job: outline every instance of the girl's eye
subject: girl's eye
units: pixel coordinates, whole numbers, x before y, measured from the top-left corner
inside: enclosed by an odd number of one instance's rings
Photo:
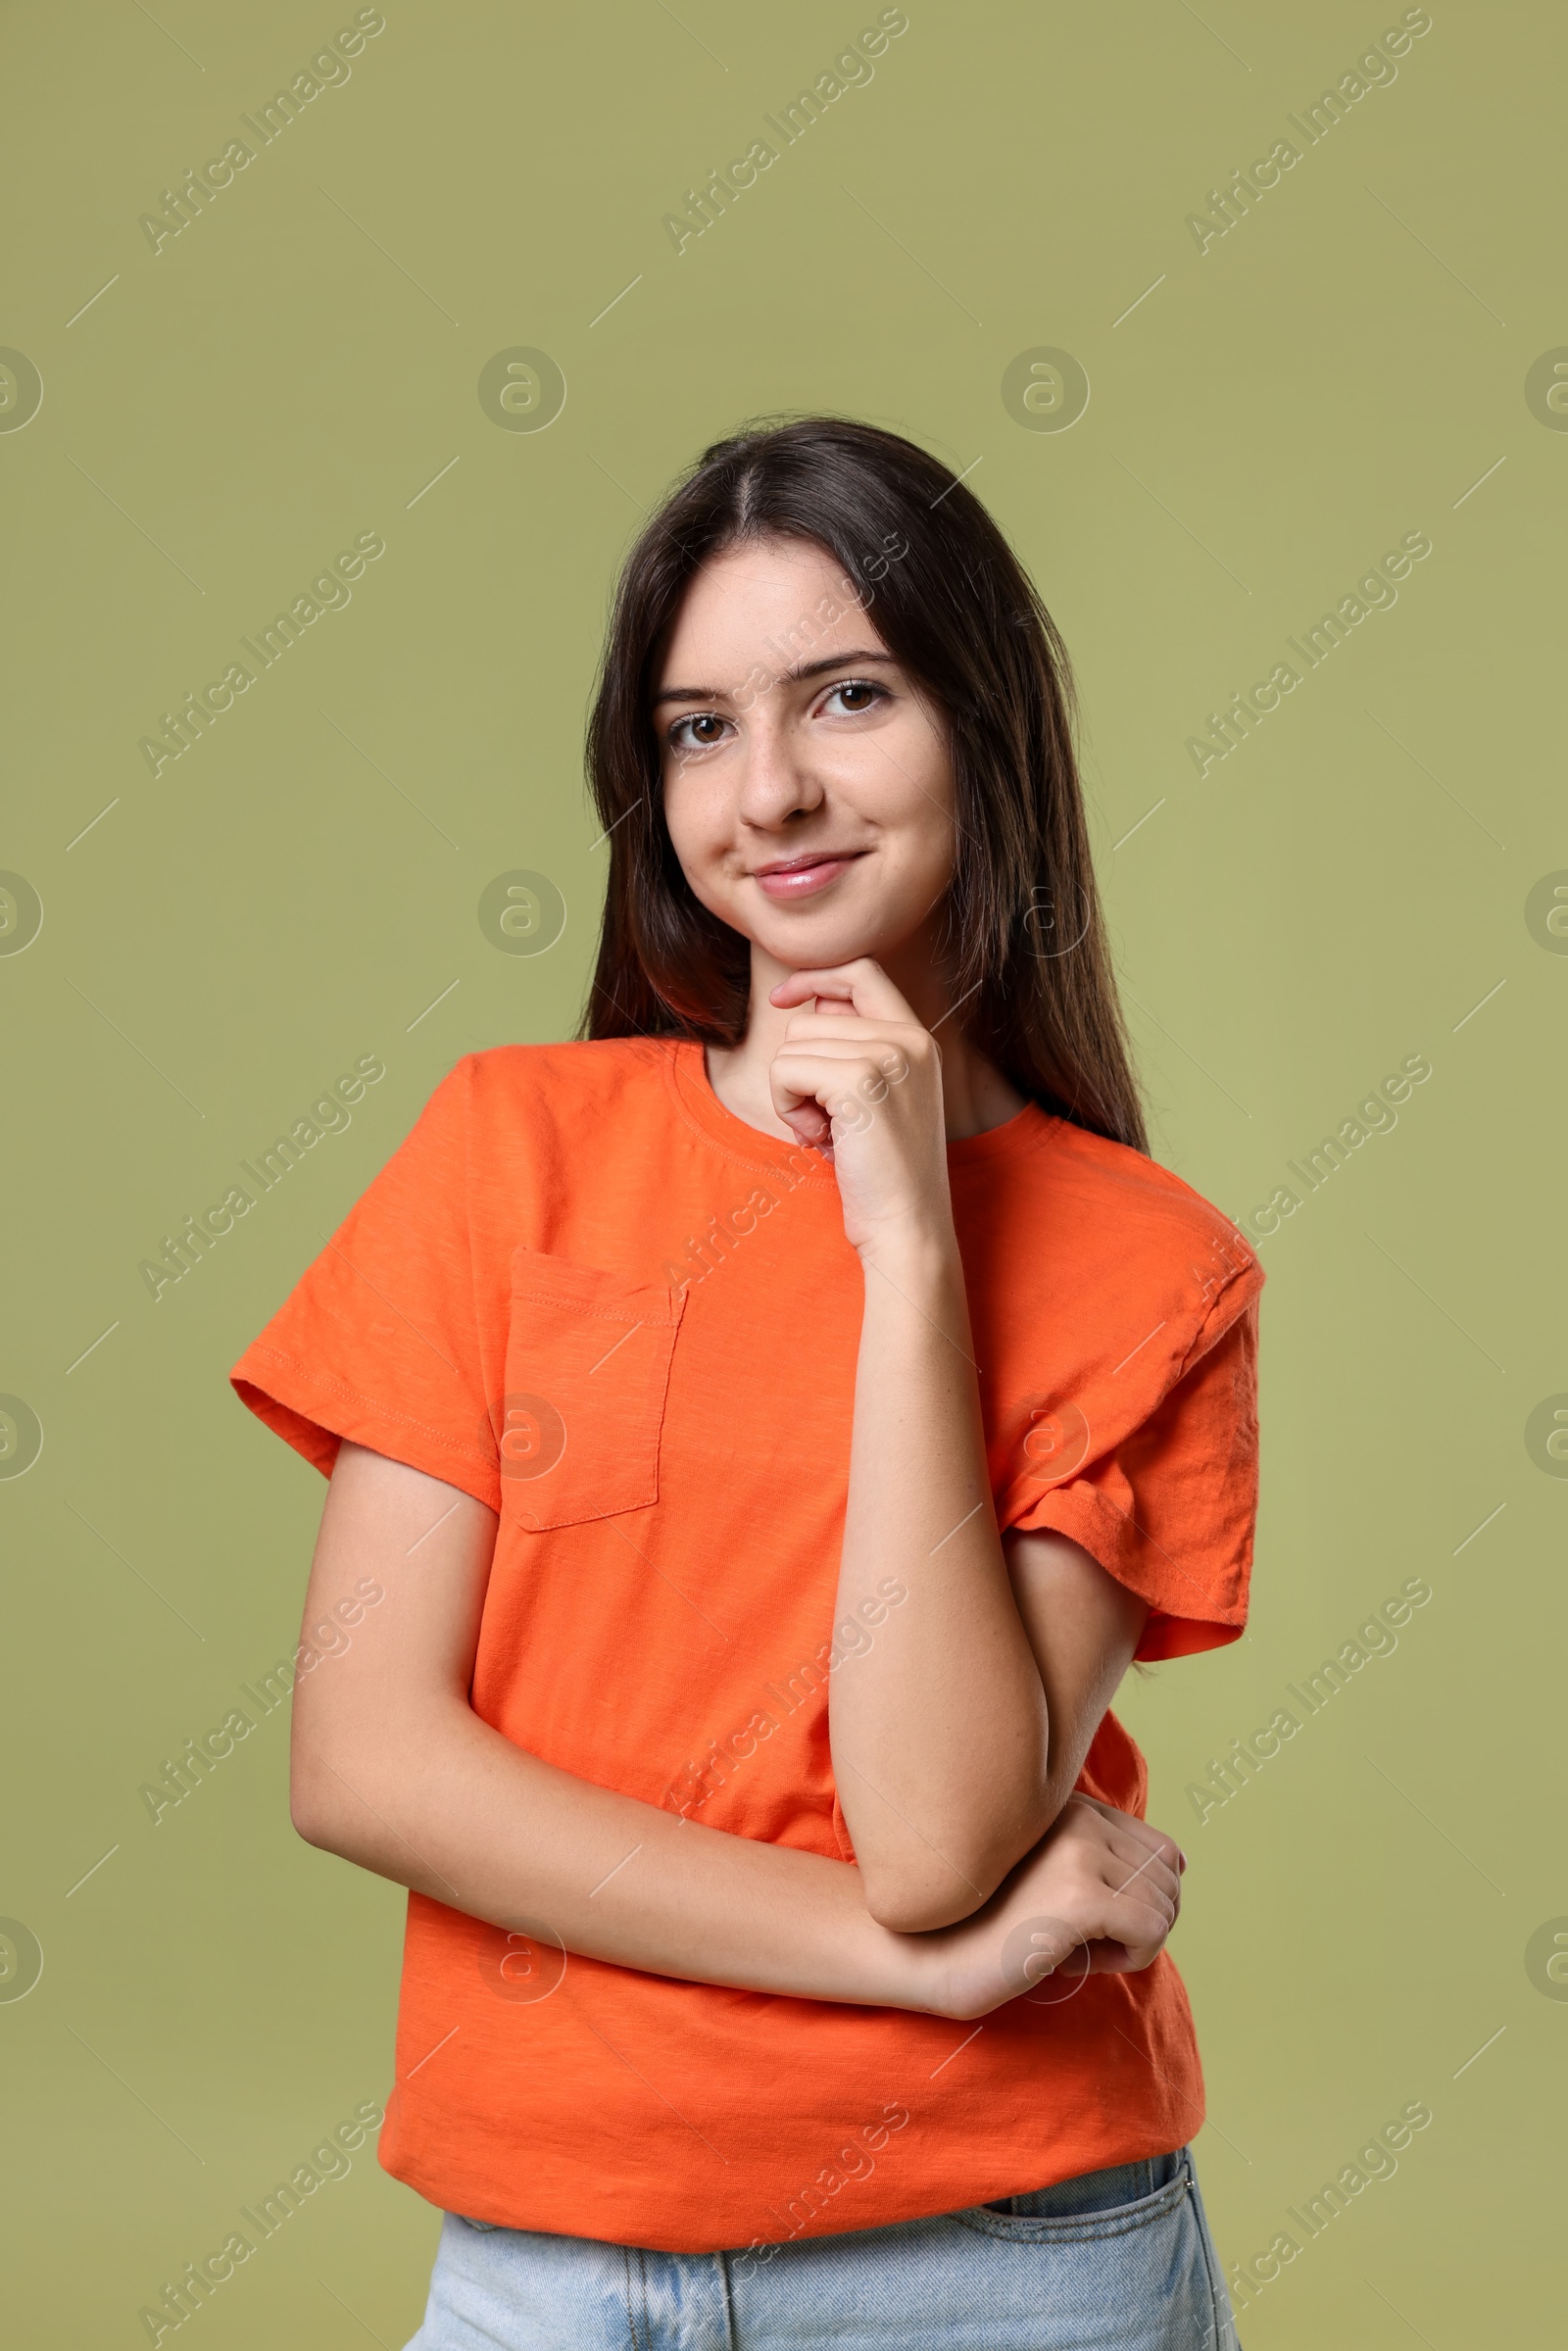
[[[721,740],[725,722],[713,712],[692,714],[675,721],[668,731],[668,743],[675,752],[711,748]]]
[[[884,687],[872,681],[853,680],[843,682],[829,691],[824,703],[824,710],[837,701],[842,707],[838,714],[855,715],[866,714],[879,702],[888,698]]]

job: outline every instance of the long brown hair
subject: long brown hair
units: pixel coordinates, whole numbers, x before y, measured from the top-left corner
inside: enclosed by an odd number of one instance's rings
[[[903,437],[857,420],[815,416],[748,429],[708,449],[637,539],[620,576],[587,740],[588,773],[611,857],[597,970],[579,1033],[591,1038],[673,1036],[732,1047],[744,1036],[749,1004],[750,942],[699,904],[681,872],[663,820],[660,757],[650,710],[656,664],[690,579],[709,559],[743,540],[780,535],[813,542],[833,556],[890,652],[944,714],[956,792],[957,847],[940,934],[966,1038],[1028,1098],[1082,1126],[1147,1152],[1148,1145],[1096,887],[1073,744],[1073,692],[1065,649],[1040,598],[993,518],[950,468]]]

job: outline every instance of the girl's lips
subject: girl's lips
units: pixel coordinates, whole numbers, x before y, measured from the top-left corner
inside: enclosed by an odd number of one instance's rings
[[[781,869],[757,871],[752,877],[762,892],[774,901],[794,901],[815,894],[835,881],[861,853],[826,857],[808,863]]]

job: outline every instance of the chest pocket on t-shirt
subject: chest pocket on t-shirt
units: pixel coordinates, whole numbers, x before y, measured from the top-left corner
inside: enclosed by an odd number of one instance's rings
[[[503,1516],[527,1529],[546,1530],[647,1506],[658,1500],[660,1451],[668,1376],[685,1293],[662,1283],[640,1284],[545,1252],[519,1247],[514,1254],[505,1393],[490,1409],[499,1455]]]

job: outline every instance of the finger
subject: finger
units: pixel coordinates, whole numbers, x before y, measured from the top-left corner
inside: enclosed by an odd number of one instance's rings
[[[803,1144],[832,1157],[836,1119],[847,1129],[858,1129],[868,1122],[869,1113],[858,1099],[855,1085],[840,1072],[817,1071],[815,1075],[797,1069],[791,1083],[770,1069],[769,1092],[776,1113]]]
[[[1127,1834],[1148,1839],[1158,1839],[1165,1834],[1139,1816],[1114,1806],[1082,1790],[1074,1789],[1067,1800],[1069,1805],[1086,1808],[1100,1815],[1102,1819],[1124,1830]]]
[[[781,1113],[782,1118],[796,1136],[801,1145],[814,1150],[831,1162],[834,1157],[831,1121],[811,1105],[807,1105],[795,1111]]]
[[[902,1062],[906,1069],[912,1059],[925,1052],[929,1041],[920,1029],[881,1020],[872,1021],[851,1014],[828,1014],[798,1011],[790,1015],[783,1042],[814,1046],[832,1044],[848,1045],[889,1063]]]
[[[786,1117],[804,1102],[814,1102],[826,1112],[856,1117],[858,1123],[863,1123],[865,1106],[886,1098],[890,1082],[862,1051],[843,1046],[820,1052],[782,1047],[768,1067],[769,1093],[779,1116]]]
[[[1173,1926],[1179,1909],[1179,1878],[1154,1855],[1149,1856],[1147,1868],[1102,1847],[1087,1849],[1074,1859],[1068,1885],[1074,1888],[1061,1912],[1085,1938],[1107,1935],[1138,1947],[1157,1946]]]
[[[1112,1828],[1107,1828],[1098,1866],[1106,1885],[1116,1889],[1147,1885],[1157,1889],[1161,1899],[1169,1899],[1179,1904],[1181,1881],[1175,1848],[1163,1837],[1151,1840],[1136,1839]]]
[[[820,1067],[813,1070],[799,1059],[787,1070],[781,1069],[776,1058],[768,1073],[769,1094],[776,1114],[804,1141],[817,1146],[830,1135],[831,1117],[829,1105],[818,1098],[836,1090],[825,1083],[827,1073]],[[844,1091],[841,1078],[837,1091]]]
[[[1080,1789],[1073,1789],[1061,1807],[1064,1814],[1071,1810],[1087,1811],[1097,1815],[1104,1821],[1125,1823],[1130,1827],[1143,1825],[1136,1816],[1122,1812],[1102,1799],[1095,1797]]]
[[[1108,1937],[1095,1939],[1088,1946],[1088,1973],[1093,1974],[1121,1974],[1139,1972],[1150,1963],[1150,1958],[1130,1951],[1127,1945]]]
[[[816,1009],[805,1008],[790,1010],[786,1035],[792,1037],[841,1037],[858,1041],[869,1050],[881,1043],[903,1045],[915,1042],[925,1033],[917,1023],[897,1021],[886,1015],[861,1015],[835,1001],[816,999]]]
[[[1114,1829],[1108,1829],[1104,1848],[1109,1882],[1118,1883],[1147,1878],[1166,1888],[1177,1889],[1180,1882],[1176,1851],[1168,1839],[1161,1837],[1148,1841],[1134,1838]]]
[[[1152,1857],[1160,1857],[1168,1866],[1174,1864],[1175,1848],[1157,1832],[1151,1832],[1143,1822],[1106,1806],[1086,1804],[1069,1816],[1068,1837],[1103,1858],[1113,1857],[1127,1869],[1136,1869]]]
[[[1100,1799],[1075,1791],[1069,1802],[1091,1809],[1114,1832],[1146,1849],[1152,1847],[1161,1850],[1168,1864],[1184,1872],[1188,1858],[1173,1838],[1138,1816],[1123,1812]]]
[[[1180,1875],[1158,1856],[1148,1856],[1140,1863],[1124,1868],[1119,1855],[1110,1865],[1112,1874],[1107,1881],[1109,1888],[1116,1895],[1127,1894],[1136,1898],[1142,1889],[1148,1889],[1149,1897],[1169,1908],[1173,1920],[1179,1912],[1181,1897]]]
[[[902,1084],[915,1068],[936,1056],[935,1041],[918,1028],[905,1028],[889,1022],[871,1022],[856,1016],[800,1011],[792,1014],[785,1034],[785,1044],[857,1050],[870,1056],[888,1083]]]
[[[1145,1905],[1123,1903],[1118,1905],[1097,1904],[1082,1914],[1074,1949],[1060,1965],[1061,1973],[1137,1973],[1151,1965],[1164,1944],[1174,1923],[1161,1910]]]
[[[1187,1857],[1175,1838],[1152,1824],[1140,1820],[1139,1825],[1146,1835],[1156,1839],[1162,1847],[1166,1860],[1174,1867],[1184,1870],[1187,1865]]]
[[[1146,1944],[1123,1946],[1126,1952],[1125,1959],[1119,1964],[1108,1965],[1101,1972],[1111,1973],[1140,1973],[1151,1967],[1159,1956],[1164,1942],[1158,1941]],[[1090,1973],[1098,1972],[1091,1961]]]
[[[774,1059],[790,1054],[814,1055],[820,1053],[825,1059],[861,1061],[868,1070],[877,1068],[880,1061],[903,1056],[903,1048],[890,1040],[867,1036],[863,1026],[840,1036],[812,1033],[787,1037],[776,1049]]]
[[[1147,1900],[1134,1901],[1129,1897],[1112,1897],[1104,1904],[1101,1917],[1095,1922],[1102,1935],[1125,1945],[1137,1968],[1148,1967],[1162,1947],[1176,1921],[1165,1907]]]
[[[869,957],[861,957],[838,966],[802,969],[791,974],[770,991],[770,1001],[781,1008],[789,1008],[816,997],[848,1002],[857,1014],[912,1022],[914,1017],[911,1007],[879,964]]]

